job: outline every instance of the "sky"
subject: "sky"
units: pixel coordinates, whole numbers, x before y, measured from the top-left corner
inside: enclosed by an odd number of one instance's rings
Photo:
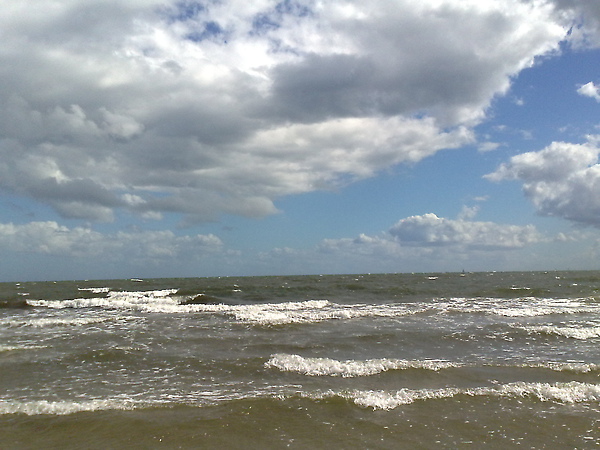
[[[581,0],[333,0],[328,2],[308,0],[181,0],[0,0],[0,281],[348,273],[600,269],[600,2]]]

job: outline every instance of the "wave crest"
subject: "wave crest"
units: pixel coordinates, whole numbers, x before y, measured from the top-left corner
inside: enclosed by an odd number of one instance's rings
[[[299,355],[281,354],[275,354],[265,363],[265,367],[270,368],[275,368],[287,372],[294,372],[310,376],[325,376],[358,377],[375,375],[390,370],[423,369],[437,371],[443,369],[460,366],[452,362],[437,360],[432,360],[414,361],[398,359],[391,359],[351,360],[342,361],[326,358],[305,358]]]
[[[457,388],[423,389],[419,390],[403,389],[396,391],[357,390],[340,392],[329,391],[312,398],[321,399],[333,397],[340,397],[351,401],[359,406],[384,410],[389,410],[418,401],[434,399],[450,398],[458,395],[494,397],[503,398],[532,398],[542,402],[573,403],[596,402],[600,401],[600,385],[577,382],[573,381],[564,383],[535,383],[517,382],[494,387],[464,388]]]
[[[39,415],[65,415],[87,411],[118,410],[132,410],[139,406],[134,401],[109,399],[103,400],[94,400],[78,402],[72,401],[48,401],[44,400],[24,402],[12,401],[4,401],[0,400],[0,414],[12,414]]]
[[[585,327],[563,326],[551,326],[536,326],[524,327],[525,330],[530,333],[535,333],[560,336],[574,339],[583,340],[591,339],[600,337],[600,327]]]

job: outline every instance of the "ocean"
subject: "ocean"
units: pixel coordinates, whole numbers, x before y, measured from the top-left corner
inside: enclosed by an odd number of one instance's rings
[[[600,444],[600,272],[384,274],[262,277],[189,278],[0,283],[0,449],[84,449],[218,448],[237,449],[320,448],[369,449],[462,448],[597,448]]]

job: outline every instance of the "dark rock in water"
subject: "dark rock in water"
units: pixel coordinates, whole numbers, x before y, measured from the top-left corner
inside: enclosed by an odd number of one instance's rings
[[[183,305],[202,304],[220,304],[224,302],[216,297],[211,296],[204,294],[199,294],[183,301],[179,304]]]
[[[0,299],[0,309],[7,308],[14,308],[18,309],[31,308],[31,304],[30,306],[25,299],[19,298],[3,298],[5,299]]]

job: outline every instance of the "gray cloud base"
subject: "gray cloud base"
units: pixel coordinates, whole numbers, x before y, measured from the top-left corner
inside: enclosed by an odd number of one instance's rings
[[[151,2],[80,2],[73,0],[58,4],[26,1],[11,4],[0,19],[2,30],[0,113],[0,187],[51,205],[64,217],[104,221],[113,220],[115,208],[157,219],[166,213],[182,213],[191,221],[215,220],[222,212],[257,217],[276,212],[274,201],[281,196],[327,188],[375,174],[382,169],[403,162],[415,162],[444,148],[456,148],[474,139],[468,128],[482,120],[492,98],[507,91],[511,77],[532,64],[535,57],[555,50],[568,29],[555,18],[549,5],[517,2],[386,2],[317,4],[309,2],[286,8],[271,1],[249,5],[233,1],[201,7],[192,2],[165,5]]]

